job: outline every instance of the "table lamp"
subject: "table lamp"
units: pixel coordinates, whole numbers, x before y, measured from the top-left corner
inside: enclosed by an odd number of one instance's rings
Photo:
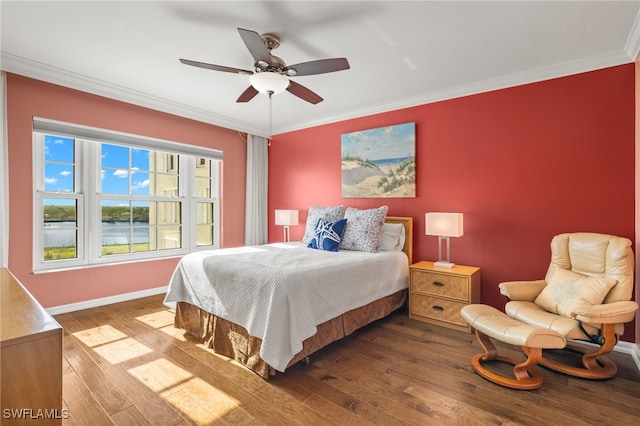
[[[450,262],[450,237],[459,237],[463,235],[463,213],[453,213],[434,212],[425,214],[425,235],[431,235],[438,236],[438,255],[439,259],[433,266],[447,268],[451,268],[456,265]],[[442,252],[442,245],[446,240],[446,259],[443,259]]]

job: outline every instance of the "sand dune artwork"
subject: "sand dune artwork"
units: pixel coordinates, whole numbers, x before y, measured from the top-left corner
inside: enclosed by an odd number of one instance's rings
[[[416,196],[415,185],[415,122],[396,125],[354,132],[341,135],[341,154],[342,198],[407,198]]]

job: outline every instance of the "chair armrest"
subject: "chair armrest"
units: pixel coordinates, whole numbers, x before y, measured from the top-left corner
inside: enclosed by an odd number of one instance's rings
[[[511,300],[524,301],[534,301],[536,298],[547,284],[545,280],[534,280],[532,281],[518,281],[504,282],[499,284],[500,292],[503,295],[507,297]]]
[[[632,321],[638,308],[638,304],[633,301],[620,301],[611,303],[598,305],[586,305],[578,307],[572,310],[571,316],[577,320],[593,324],[623,324]]]

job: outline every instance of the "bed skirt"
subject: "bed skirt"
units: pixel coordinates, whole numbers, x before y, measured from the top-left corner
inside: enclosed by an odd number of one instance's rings
[[[244,327],[223,319],[185,302],[177,302],[174,326],[181,328],[218,354],[231,358],[250,369],[265,379],[275,372],[267,363],[260,358],[261,339],[249,335]],[[359,308],[349,311],[342,315],[317,326],[317,333],[304,341],[302,350],[289,362],[288,367],[305,358],[328,344],[351,334],[358,329],[374,321],[382,318],[404,305],[407,297],[407,289],[398,292]]]

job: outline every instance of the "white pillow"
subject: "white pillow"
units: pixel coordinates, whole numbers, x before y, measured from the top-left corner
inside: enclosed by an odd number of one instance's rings
[[[379,248],[377,249],[380,251],[401,251],[404,246],[405,240],[405,229],[403,224],[399,223],[384,223],[383,225]]]
[[[377,252],[379,247],[383,224],[388,210],[388,206],[382,206],[382,207],[363,210],[351,207],[348,207],[344,215],[347,220],[347,226],[342,240],[340,246],[341,249],[357,251],[372,252]]]

